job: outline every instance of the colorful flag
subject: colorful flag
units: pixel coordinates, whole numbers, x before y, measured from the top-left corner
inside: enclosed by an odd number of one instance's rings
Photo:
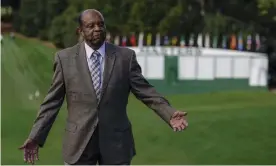
[[[127,37],[125,36],[123,36],[122,41],[122,46],[125,46],[123,47],[127,46]]]
[[[164,46],[168,46],[169,44],[169,38],[170,37],[166,36],[164,38]]]
[[[242,51],[243,49],[243,37],[241,32],[238,37],[238,50]]]
[[[215,34],[213,37],[212,42],[212,46],[213,48],[217,48],[218,46],[218,36]]]
[[[180,41],[180,45],[181,47],[185,47],[186,43],[185,45],[185,37],[186,36],[182,35]]]
[[[252,48],[252,37],[253,36],[249,35],[247,37],[247,44],[246,48],[247,50],[251,50]]]
[[[194,46],[194,34],[191,34],[190,37],[189,42],[189,46]]]
[[[150,32],[147,36],[147,45],[150,46],[151,46],[152,42],[152,34]]]
[[[237,40],[235,35],[233,34],[231,35],[230,48],[232,49],[236,49],[237,45]]]
[[[208,48],[210,47],[210,37],[208,33],[205,35],[205,47]]]
[[[138,46],[139,48],[143,47],[144,33],[142,32],[139,33]]]
[[[256,44],[256,51],[258,51],[261,47],[261,43],[259,34],[256,34],[255,40]]]
[[[199,35],[198,33],[197,43],[198,47],[202,47],[203,45],[203,38],[201,32]]]
[[[172,41],[172,45],[175,46],[177,45],[177,42],[178,40],[176,36],[173,36]]]
[[[130,38],[130,42],[132,46],[136,46],[136,37],[135,33],[133,33]]]
[[[156,40],[155,44],[156,46],[160,46],[161,42],[160,35],[159,33],[157,34],[156,35]]]
[[[114,40],[114,44],[117,45],[121,44],[120,43],[120,37],[117,35]]]
[[[227,47],[227,36],[223,35],[222,38],[222,48],[226,49]]]

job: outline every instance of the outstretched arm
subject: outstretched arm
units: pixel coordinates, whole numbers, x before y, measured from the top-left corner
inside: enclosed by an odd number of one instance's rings
[[[43,146],[50,130],[62,105],[64,100],[65,92],[65,86],[60,59],[58,54],[55,55],[54,68],[54,72],[51,85],[47,94],[41,106],[37,116],[34,122],[34,123],[33,127],[29,136],[29,139],[35,140],[41,148]]]
[[[140,65],[138,64],[135,52],[133,50],[133,52],[130,64],[130,79],[131,90],[134,95],[146,105],[153,110],[167,123],[172,127],[175,128],[181,127],[182,123],[181,117],[185,117],[186,113],[180,112],[174,109],[166,99],[156,91],[154,87],[146,80],[142,74]],[[183,124],[183,129],[185,128],[185,124]]]

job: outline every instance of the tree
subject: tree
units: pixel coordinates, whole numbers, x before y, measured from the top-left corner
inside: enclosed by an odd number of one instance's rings
[[[51,22],[54,17],[62,13],[63,11],[67,6],[67,0],[46,0],[48,1],[42,0],[21,0],[21,5],[20,9],[17,14],[15,12],[16,21],[20,22],[20,24],[16,23],[15,25],[17,30],[24,34],[28,36],[36,37],[38,36],[42,38],[43,39],[48,39],[48,31]]]
[[[54,43],[56,45],[59,47],[67,47],[72,46],[78,41],[78,37],[76,33],[76,29],[78,26],[77,22],[78,14],[77,10],[75,6],[71,6],[65,10],[63,14],[56,17],[55,18],[52,23],[51,27],[49,31],[50,41],[51,39]]]
[[[252,34],[257,33],[269,35],[275,35],[276,31],[272,30],[276,28],[276,0],[233,0],[229,1],[213,0],[158,0],[141,0],[137,1],[127,0],[76,0],[22,0],[21,8],[15,19],[20,31],[29,36],[39,36],[44,39],[48,39],[48,33],[50,36],[50,40],[54,40],[56,44],[64,46],[71,45],[75,42],[75,29],[77,25],[77,18],[81,11],[89,8],[93,8],[101,11],[105,18],[107,29],[111,34],[124,35],[128,35],[133,32],[155,33],[160,32],[164,35],[188,35],[192,33],[196,34],[204,32],[219,34],[242,32],[247,34],[250,33]]]

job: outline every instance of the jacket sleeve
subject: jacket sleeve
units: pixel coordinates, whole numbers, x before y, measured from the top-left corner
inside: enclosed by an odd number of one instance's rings
[[[170,103],[162,96],[158,93],[155,89],[144,77],[141,72],[141,68],[137,61],[136,55],[134,51],[133,50],[132,56],[130,62],[130,81],[131,91],[136,97],[138,99],[143,102],[146,106],[155,111],[165,122],[169,124],[170,119],[173,114],[176,110],[170,106]]]
[[[60,59],[58,53],[55,55],[54,66],[54,72],[51,85],[45,98],[40,107],[40,109],[36,118],[33,125],[29,138],[34,140],[38,143],[40,147],[43,147],[50,130],[63,103],[65,95],[65,86]]]

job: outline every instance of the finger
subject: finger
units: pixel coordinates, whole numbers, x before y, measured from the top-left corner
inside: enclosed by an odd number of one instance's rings
[[[177,115],[181,117],[184,116],[185,116],[189,113],[186,112],[178,111],[178,114]]]
[[[35,156],[34,158],[35,153],[35,149],[34,151],[33,149],[30,157],[31,161],[31,164],[34,164],[34,160]]]
[[[184,121],[180,122],[179,123],[177,127],[179,128],[179,131],[182,131],[185,127],[184,123],[182,122]]]
[[[29,159],[30,151],[29,149],[25,149],[25,158],[27,163],[29,163]]]
[[[178,116],[178,111],[176,112],[174,112],[172,116],[172,118],[174,118]]]
[[[17,149],[22,150],[26,148],[26,145],[24,143],[22,146]]]
[[[39,160],[38,150],[36,150],[36,152],[34,156],[35,156],[35,160]]]
[[[172,119],[177,119],[178,120],[187,115],[189,113],[185,112],[178,111],[173,114]]]
[[[184,117],[182,120],[182,124],[184,124],[187,128],[188,124],[188,123],[186,119]]]
[[[27,163],[30,163],[30,156],[29,152],[27,152],[26,157],[27,161],[26,159]]]
[[[185,125],[183,123],[181,126],[181,130],[184,130],[185,129]]]
[[[186,116],[187,116],[187,112],[181,112],[180,117],[182,118]]]
[[[33,157],[32,156],[34,155],[30,154],[29,155],[29,163],[33,165],[33,158],[32,160]]]
[[[179,120],[175,125],[175,127],[180,128],[183,123],[184,125],[183,120]]]
[[[27,163],[30,163],[30,155],[29,150],[26,155],[27,157],[26,156],[27,160]]]
[[[31,150],[28,150],[27,156],[27,160],[30,165],[32,162],[31,157],[32,153],[31,155]]]
[[[176,120],[176,119],[172,121],[171,122],[172,127],[176,127],[180,126],[183,120],[179,119],[181,120]]]
[[[173,126],[174,128],[178,128],[180,125],[179,121],[177,124],[176,122]]]
[[[184,125],[186,128],[188,124],[187,122],[184,118],[180,118],[182,119],[178,120],[178,124],[179,126]]]
[[[25,148],[24,153],[24,161],[27,162],[27,150]]]
[[[179,126],[177,127],[178,131],[181,131],[181,129],[182,131],[181,126]]]
[[[185,119],[184,121],[184,125],[187,127],[188,127],[188,123]]]

